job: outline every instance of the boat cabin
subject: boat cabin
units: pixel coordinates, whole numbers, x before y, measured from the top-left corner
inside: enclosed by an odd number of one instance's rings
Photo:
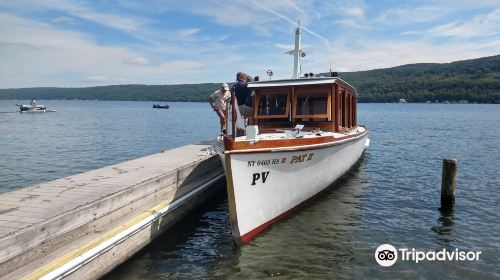
[[[299,124],[304,125],[304,130],[320,129],[324,131],[337,132],[347,131],[356,126],[356,103],[357,93],[354,88],[339,78],[335,77],[327,78],[312,78],[271,81],[265,81],[249,83],[248,87],[253,89],[253,118],[251,123],[259,126],[260,131],[264,132],[278,128],[292,128]]]
[[[292,130],[298,125],[304,125],[302,131],[307,132],[317,131],[342,133],[349,131],[357,126],[356,114],[357,92],[351,85],[337,77],[315,77],[298,79],[261,81],[249,83],[248,87],[252,89],[252,105],[253,114],[248,123],[258,126],[260,133],[283,132],[287,130]],[[237,138],[233,132],[233,139]]]

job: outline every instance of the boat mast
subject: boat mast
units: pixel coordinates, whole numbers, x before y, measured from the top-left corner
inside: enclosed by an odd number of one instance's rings
[[[292,78],[296,79],[299,78],[300,60],[300,38],[301,30],[300,25],[300,21],[299,19],[298,24],[295,30],[295,41],[294,60],[294,67],[293,74]]]

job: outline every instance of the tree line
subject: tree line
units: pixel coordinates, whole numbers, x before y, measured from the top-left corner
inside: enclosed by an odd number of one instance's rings
[[[463,101],[483,103],[495,103],[500,104],[500,55],[442,64],[428,63],[412,64],[389,68],[355,72],[343,72],[338,75],[351,84],[358,90],[360,102],[397,102],[403,98],[408,102],[442,102],[446,101],[453,102]],[[201,84],[158,85],[118,85],[78,88],[39,87],[35,88],[0,89],[0,99],[15,99],[24,100],[33,98],[38,99],[64,99],[146,101],[183,101],[187,102],[206,101],[207,95],[219,88],[220,84],[216,83],[203,83]]]
[[[358,90],[360,102],[397,102],[403,98],[408,102],[442,102],[446,101],[453,102],[464,101],[483,103],[500,103],[500,55],[442,64],[430,63],[413,64],[384,69],[356,72],[339,73],[340,77],[346,80]]]

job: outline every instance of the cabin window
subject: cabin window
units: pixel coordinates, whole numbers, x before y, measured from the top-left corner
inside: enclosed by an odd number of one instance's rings
[[[307,120],[328,121],[331,107],[330,106],[330,93],[327,88],[321,89],[307,90],[303,90],[297,89],[295,96],[296,96],[294,104],[294,118],[299,118],[303,120]]]
[[[255,118],[284,118],[288,119],[289,112],[290,100],[288,91],[270,91],[263,90],[258,93],[257,98],[257,106],[255,116]]]

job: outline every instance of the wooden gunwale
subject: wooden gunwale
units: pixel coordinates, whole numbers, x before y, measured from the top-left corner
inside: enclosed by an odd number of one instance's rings
[[[234,141],[230,138],[226,137],[224,139],[224,145],[226,153],[262,153],[294,150],[292,151],[304,150],[317,149],[342,144],[346,142],[353,141],[364,136],[368,132],[365,127],[365,131],[351,135],[343,136],[345,137],[335,138],[329,136],[313,138],[290,139],[268,140],[260,140],[259,142],[252,144],[252,142],[244,141]]]

